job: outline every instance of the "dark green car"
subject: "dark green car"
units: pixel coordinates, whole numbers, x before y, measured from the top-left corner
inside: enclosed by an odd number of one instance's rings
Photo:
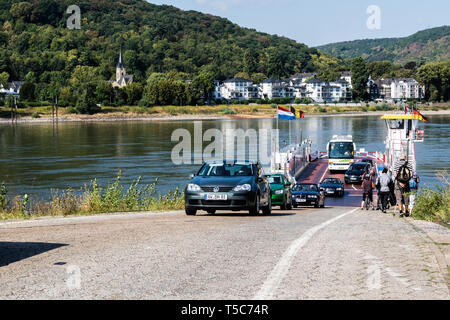
[[[267,174],[266,177],[270,184],[272,196],[272,206],[280,206],[282,210],[292,210],[292,199],[291,184],[286,177],[282,174]]]

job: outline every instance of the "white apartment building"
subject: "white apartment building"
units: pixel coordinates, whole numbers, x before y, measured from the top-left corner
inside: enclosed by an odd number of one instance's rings
[[[259,95],[258,92],[258,87],[253,85],[253,81],[241,78],[233,78],[223,82],[221,86],[219,84],[215,84],[215,91],[214,95],[221,97],[218,99],[236,100],[240,100],[257,99]]]
[[[271,78],[262,82],[260,85],[261,91],[261,98],[265,99],[265,98],[269,99],[278,98],[294,98],[294,88],[287,83],[286,80],[282,81],[278,79]]]
[[[352,89],[352,76],[351,71],[343,71],[342,73],[341,71],[340,79],[344,80],[349,84],[349,88]]]
[[[420,99],[424,98],[425,92],[425,87],[420,85],[418,81],[412,78],[400,78],[398,79],[394,79],[391,83],[391,99],[395,100],[410,99]]]
[[[339,102],[347,100],[351,97],[350,92],[350,86],[348,82],[342,79],[335,82],[329,82],[319,79],[315,78],[306,82],[306,92],[305,96],[315,102],[321,103],[328,102]]]
[[[8,83],[5,89],[2,84],[1,86],[0,84],[0,94],[9,95],[14,95],[18,96],[20,94],[20,90],[24,83],[23,81],[13,81],[9,83]]]

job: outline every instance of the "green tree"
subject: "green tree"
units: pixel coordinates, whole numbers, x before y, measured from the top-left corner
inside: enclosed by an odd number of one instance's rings
[[[33,8],[33,4],[28,2],[20,2],[18,3],[14,3],[11,7],[10,12],[11,16],[15,19],[22,19],[26,22],[29,22]]]
[[[77,89],[77,100],[75,106],[76,110],[80,113],[85,114],[93,114],[100,111],[100,107],[97,106],[95,94],[96,84],[91,82],[92,83],[85,83]]]
[[[26,81],[23,85],[20,90],[20,98],[23,100],[30,101],[34,101],[35,99],[35,84],[31,82]]]
[[[142,98],[143,92],[143,88],[141,84],[139,83],[131,83],[124,88],[126,93],[127,99],[127,101],[126,101],[128,105],[137,105],[138,103]],[[174,95],[176,96],[176,92]]]
[[[267,62],[267,73],[268,73],[270,77],[281,78],[284,74],[284,69],[283,62],[280,55],[277,51],[272,51],[269,55]]]
[[[4,87],[5,89],[7,85],[9,80],[10,75],[6,72],[2,72],[1,74],[0,72],[0,86]]]
[[[368,98],[367,85],[369,75],[368,72],[366,63],[363,58],[359,57],[352,60],[351,65],[352,78],[353,94],[353,99],[358,100],[364,100]]]
[[[244,56],[244,71],[248,74],[252,74],[257,72],[258,70],[258,58],[257,54],[253,48],[250,48],[245,51]]]

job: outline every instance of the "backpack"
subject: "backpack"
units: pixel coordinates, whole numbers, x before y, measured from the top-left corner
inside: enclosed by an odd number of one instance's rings
[[[397,176],[397,180],[403,183],[407,183],[411,180],[412,176],[412,172],[411,171],[408,167],[408,162],[405,162],[399,169]]]

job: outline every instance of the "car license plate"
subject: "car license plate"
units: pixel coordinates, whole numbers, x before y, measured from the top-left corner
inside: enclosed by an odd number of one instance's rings
[[[296,199],[296,202],[303,203],[301,202],[306,202],[306,199]]]
[[[205,196],[205,200],[219,200],[226,201],[227,199],[227,194],[206,194]]]

